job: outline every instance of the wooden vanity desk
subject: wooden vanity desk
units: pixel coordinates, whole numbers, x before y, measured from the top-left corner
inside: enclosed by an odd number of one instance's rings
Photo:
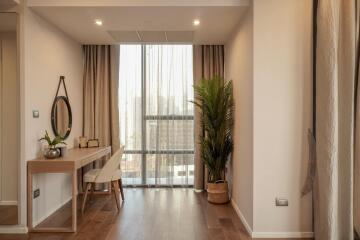
[[[62,157],[55,159],[46,159],[43,157],[28,161],[27,164],[27,223],[29,232],[76,232],[77,222],[77,197],[78,191],[77,186],[77,170],[90,163],[103,157],[110,158],[111,154],[111,147],[98,147],[96,148],[79,148],[69,149],[66,157]],[[69,173],[72,177],[72,226],[68,228],[64,227],[53,227],[49,228],[45,227],[34,227],[32,219],[33,207],[33,186],[32,182],[33,178],[33,174],[37,174],[40,173]]]

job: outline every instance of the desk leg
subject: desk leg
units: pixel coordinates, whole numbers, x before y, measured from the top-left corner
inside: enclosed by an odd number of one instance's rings
[[[112,185],[110,181],[108,184],[108,194],[111,195],[112,193]],[[106,155],[106,161],[108,161],[111,157],[111,151],[110,153]]]
[[[32,210],[33,212],[32,203],[32,175],[33,177],[32,171],[28,169],[27,178],[27,209],[28,207],[27,216],[27,223],[29,232],[76,232],[77,228],[77,193],[78,195],[77,186],[77,171],[75,170],[71,171],[72,177],[72,225],[69,229],[69,227],[33,227],[32,216]]]
[[[31,231],[33,227],[32,218],[33,207],[32,206],[32,196],[33,198],[32,191],[33,186],[32,183],[32,172],[31,172],[28,167],[27,172],[27,222],[28,230]]]
[[[72,181],[72,228],[73,232],[76,232],[77,224],[77,171],[75,170],[72,177],[73,178]]]

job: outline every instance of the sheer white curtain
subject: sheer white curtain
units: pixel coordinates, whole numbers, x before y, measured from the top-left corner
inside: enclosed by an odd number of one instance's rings
[[[142,124],[141,120],[142,114],[142,73],[141,46],[137,45],[125,45],[120,47],[120,59],[119,88],[119,102],[120,136],[121,144],[125,146],[125,153],[121,163],[122,175],[122,180],[124,185],[137,185],[141,184],[142,175],[141,170],[142,163],[141,159],[142,153],[141,154],[142,146]],[[129,154],[127,153],[133,151]]]
[[[183,186],[193,185],[194,161],[194,110],[193,105],[190,101],[194,99],[193,86],[193,57],[191,45],[122,45],[120,63],[120,96],[121,141],[126,147],[126,156],[122,164],[124,174],[125,184],[138,184],[158,186],[172,186],[176,185]]]

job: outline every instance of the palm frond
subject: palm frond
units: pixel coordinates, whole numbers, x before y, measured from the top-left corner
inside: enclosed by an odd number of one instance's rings
[[[226,164],[233,149],[232,131],[234,122],[233,115],[234,111],[233,90],[232,81],[225,81],[221,78],[215,77],[209,80],[203,79],[198,85],[194,86],[195,96],[195,101],[191,101],[201,110],[201,123],[205,132],[205,136],[200,136],[201,140],[201,157],[209,172],[209,181],[213,182],[221,179],[225,169]]]

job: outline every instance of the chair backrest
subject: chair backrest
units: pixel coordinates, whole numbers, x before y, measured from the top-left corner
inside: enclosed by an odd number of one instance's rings
[[[124,146],[120,146],[122,147],[114,153],[110,159],[106,162],[104,166],[101,170],[98,176],[96,177],[95,182],[98,183],[110,182],[112,180],[112,176],[119,170],[119,167],[122,156],[124,150]]]

